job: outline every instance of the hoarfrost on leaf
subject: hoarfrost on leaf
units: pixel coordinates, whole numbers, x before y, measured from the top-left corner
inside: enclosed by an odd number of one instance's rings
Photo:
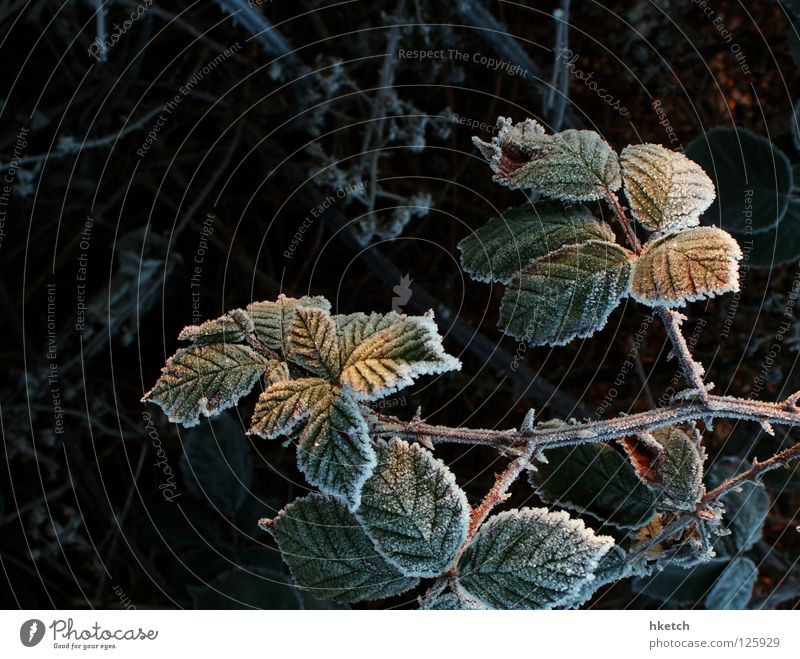
[[[370,439],[367,426],[355,400],[343,389],[329,387],[326,394],[313,402],[309,409],[309,419],[301,432],[297,450],[297,466],[310,483],[326,493],[344,497],[352,509],[358,508],[362,486],[373,470],[377,461]]]
[[[611,147],[594,131],[570,129],[548,136],[541,125],[531,119],[512,125],[510,119],[499,117],[497,123],[499,130],[490,143],[485,142],[474,136],[473,142],[488,161],[493,172],[495,181],[510,188],[533,189],[547,196],[566,201],[585,201],[601,199],[622,186],[618,157]]]
[[[325,380],[318,378],[302,378],[293,380],[281,381],[266,388],[258,399],[251,422],[250,433],[269,439],[291,433],[298,424],[309,415],[311,408],[319,405],[321,400],[328,401],[330,396],[330,386]]]
[[[377,467],[363,486],[360,506],[355,514],[381,554],[408,576],[433,577],[445,572],[466,536],[469,519],[469,507],[465,494],[457,485],[453,475],[443,462],[421,447],[396,438],[388,442],[377,443]]]
[[[424,604],[421,608],[427,610],[481,610],[485,608],[474,598],[462,590],[461,592],[448,592],[440,594]]]
[[[631,275],[631,256],[624,248],[612,242],[592,240],[582,244],[564,247],[530,263],[515,279],[503,298],[500,311],[500,326],[506,334],[533,345],[563,345],[576,338],[588,337],[604,327],[610,314],[628,292]]]
[[[615,236],[608,225],[596,219],[586,207],[581,205],[567,206],[560,202],[546,201],[507,210],[499,217],[490,219],[487,223],[459,243],[463,268],[476,281],[510,283],[515,275],[531,261],[542,257],[564,246],[584,243],[590,240],[615,241]]]
[[[341,603],[347,603],[386,598],[402,593],[416,586],[419,580],[404,576],[378,554],[357,520],[340,500],[319,494],[312,494],[287,505],[267,527],[275,539],[283,557],[298,584],[312,593],[315,597]]]
[[[634,265],[631,292],[632,297],[641,303],[651,306],[681,307],[689,302],[739,290],[738,262],[742,257],[742,252],[736,240],[723,230],[712,227],[698,227],[675,234],[663,236],[647,243]]]
[[[428,374],[436,374],[460,368],[460,361],[446,354],[431,311],[423,316],[407,316],[393,313],[391,325],[369,334],[367,325],[359,327],[364,339],[351,350],[350,338],[341,348],[349,354],[342,366],[340,382],[360,400],[376,400],[412,384],[417,376]]]
[[[570,603],[582,587],[593,579],[600,560],[614,545],[613,539],[606,536],[598,536],[581,521],[571,519],[566,512],[527,508],[503,512],[491,518],[480,528],[458,562],[458,580],[467,591],[491,609],[547,609]]]
[[[210,417],[233,406],[248,393],[265,370],[268,360],[247,346],[227,343],[193,345],[177,351],[167,362],[157,383],[141,400],[159,404],[171,421],[190,427],[198,424],[201,415]]]
[[[665,427],[653,431],[649,437],[645,436],[638,442],[627,440],[624,445],[641,480],[662,495],[659,499],[659,507],[670,510],[685,511],[694,511],[703,491],[702,483],[705,454],[701,446],[678,427]]]
[[[308,307],[329,310],[331,304],[322,296],[292,298],[281,294],[276,301],[254,302],[247,306],[247,311],[253,320],[256,336],[269,347],[276,350],[281,350],[286,356],[288,346],[286,340],[291,329],[295,310],[299,307]]]
[[[291,330],[286,341],[288,349],[285,355],[289,360],[318,375],[333,380],[338,374],[340,369],[336,330],[333,320],[326,310],[299,306],[294,311]]]
[[[236,309],[214,320],[206,321],[198,325],[190,325],[183,328],[178,337],[179,340],[189,340],[196,344],[211,343],[236,343],[244,341],[246,336],[254,332],[254,325],[252,320],[246,312],[240,309]]]
[[[621,153],[622,170],[625,190],[633,216],[650,231],[671,231],[698,225],[702,214],[713,202],[716,196],[713,183],[702,168],[683,154],[655,144],[628,145]]]

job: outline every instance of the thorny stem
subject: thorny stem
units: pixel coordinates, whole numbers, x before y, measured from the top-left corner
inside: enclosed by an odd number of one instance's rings
[[[707,493],[701,498],[701,503],[712,504],[719,500],[722,496],[748,482],[758,483],[765,473],[774,469],[787,466],[788,461],[800,456],[800,443],[798,443],[761,462],[755,460],[751,468],[731,478]]]
[[[434,425],[419,421],[403,421],[393,417],[376,414],[369,418],[370,433],[379,436],[398,436],[408,440],[490,446],[501,448],[526,446],[532,439],[536,450],[612,440],[632,436],[664,427],[701,419],[726,418],[789,426],[800,426],[800,409],[794,405],[794,396],[779,404],[727,396],[708,395],[707,398],[696,398],[656,409],[610,419],[565,424],[557,426],[540,426],[527,433],[514,429],[500,430],[478,429]]]

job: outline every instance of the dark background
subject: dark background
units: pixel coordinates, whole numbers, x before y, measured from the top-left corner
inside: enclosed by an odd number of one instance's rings
[[[491,132],[458,124],[452,114],[493,126],[497,116],[535,117],[551,128],[556,114],[547,100],[557,23],[552,2],[265,2],[253,8],[237,2],[158,2],[125,27],[138,2],[111,1],[103,7],[106,35],[119,34],[102,62],[89,54],[99,26],[95,2],[5,2],[0,9],[0,60],[2,64],[0,151],[4,176],[15,156],[20,157],[7,203],[0,254],[0,317],[4,371],[0,407],[5,452],[0,487],[0,590],[4,607],[152,607],[297,606],[273,542],[254,525],[306,490],[290,448],[244,435],[254,396],[214,426],[226,453],[202,450],[212,435],[208,422],[192,433],[170,424],[158,408],[139,403],[196,310],[201,320],[279,294],[325,294],[338,312],[389,311],[396,303],[414,314],[434,306],[449,352],[463,359],[463,372],[426,380],[395,399],[389,412],[408,419],[421,404],[424,416],[440,424],[511,427],[533,406],[543,417],[595,417],[647,311],[633,303],[621,306],[598,336],[555,349],[526,349],[521,362],[529,373],[510,368],[517,345],[495,328],[502,289],[469,281],[459,269],[456,243],[491,216],[524,197],[494,185],[470,138]],[[745,75],[714,23],[691,1],[571,2],[569,46],[579,57],[576,63],[631,111],[624,117],[573,76],[563,126],[594,128],[616,148],[642,140],[682,147],[713,126],[743,127],[767,138],[797,161],[789,129],[798,88],[795,28],[781,3],[713,0],[713,8],[741,46],[751,73]],[[689,305],[687,333],[705,319],[695,351],[719,391],[748,396],[780,323],[796,269],[790,264],[749,271],[729,332],[723,332],[732,296]],[[761,574],[750,606],[795,607],[800,589],[797,534],[800,476],[786,471],[770,481],[772,505],[764,536],[751,553]],[[641,353],[641,373],[628,377],[603,415],[647,409],[677,374],[660,329],[654,322]],[[772,438],[753,425],[719,422],[704,436],[710,456],[764,457],[791,440],[782,429]],[[502,462],[486,450],[438,448],[475,504],[489,487]],[[761,397],[772,400],[799,388],[797,340],[778,354]],[[626,582],[600,592],[591,607],[699,606],[702,597],[678,603],[646,598]],[[166,475],[156,452],[162,446],[180,497],[168,503],[159,489]],[[465,56],[422,60],[397,57],[398,50],[456,50]],[[476,53],[520,65],[525,74],[512,75],[471,60]],[[49,382],[48,321],[54,323],[56,379]],[[194,442],[194,470],[208,469],[197,485],[182,452]],[[651,104],[659,98],[679,144],[674,143]],[[537,503],[523,483],[514,488],[514,504]],[[415,592],[379,606],[414,606]],[[75,329],[84,289],[87,308],[84,329]],[[318,218],[311,214],[329,195],[335,200]],[[63,411],[63,432],[58,432],[54,392]],[[293,237],[307,217],[306,231],[290,253]],[[198,286],[191,286],[197,258],[202,257]],[[335,190],[356,186],[340,200]]]

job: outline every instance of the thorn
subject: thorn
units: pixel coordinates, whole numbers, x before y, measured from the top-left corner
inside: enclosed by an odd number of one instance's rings
[[[267,531],[275,524],[275,520],[268,518],[259,519],[257,523],[260,529]]]
[[[524,436],[528,436],[532,434],[534,430],[534,423],[536,414],[535,409],[531,408],[526,414],[520,426],[520,433]]]
[[[798,400],[800,400],[800,391],[793,394],[786,399],[785,404],[785,409],[791,412],[796,412],[800,411],[797,404]]]
[[[768,421],[764,420],[763,419],[760,423],[760,424],[763,430],[768,434],[772,436],[776,436],[774,430],[772,426]]]
[[[434,451],[435,447],[430,437],[426,435],[422,435],[417,438],[418,443],[430,451]]]
[[[421,410],[421,406],[418,406],[413,416],[413,421],[420,422],[422,421]]]

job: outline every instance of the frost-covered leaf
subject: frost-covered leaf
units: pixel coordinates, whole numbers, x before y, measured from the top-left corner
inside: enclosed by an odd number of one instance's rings
[[[269,361],[265,371],[265,380],[268,386],[271,385],[290,380],[291,378],[287,362],[285,362],[274,360]]]
[[[752,595],[752,591],[758,576],[758,569],[751,559],[744,557],[737,557],[724,570],[708,593],[704,602],[706,609],[713,610],[740,610],[746,607]]]
[[[427,374],[435,374],[460,368],[460,361],[446,354],[431,311],[423,316],[407,316],[395,314],[390,325],[378,331],[368,332],[369,327],[362,326],[360,330],[365,338],[351,350],[351,338],[345,333],[347,344],[342,345],[342,351],[349,354],[342,367],[340,383],[345,386],[360,400],[376,400],[412,384],[415,377]]]
[[[602,557],[594,573],[594,579],[586,582],[574,592],[573,596],[568,601],[562,602],[561,606],[565,608],[577,608],[590,600],[599,589],[606,585],[633,576],[633,567],[627,561],[626,553],[618,546],[614,545],[610,551]]]
[[[502,300],[499,325],[505,333],[533,345],[563,345],[574,339],[591,336],[605,325],[610,314],[628,290],[631,274],[631,257],[625,249],[614,243],[594,240],[582,244],[564,247],[529,264],[514,280]]]
[[[505,211],[501,217],[493,218],[459,243],[463,268],[476,281],[510,283],[516,273],[531,261],[542,257],[564,246],[582,243],[592,240],[615,241],[615,235],[608,225],[596,219],[586,207],[581,205],[567,206],[559,202],[546,201]]]
[[[255,302],[247,306],[247,310],[253,321],[257,337],[265,343],[270,348],[283,351],[285,357],[287,349],[286,339],[292,328],[292,323],[295,309],[300,306],[321,309],[325,311],[330,311],[330,303],[323,297],[319,296],[295,298],[287,297],[281,294],[276,301]]]
[[[466,536],[469,517],[469,508],[465,494],[457,485],[453,475],[444,463],[417,444],[410,444],[397,438],[387,442],[379,442],[377,449],[378,464],[370,478],[366,481],[361,493],[361,505],[355,514],[381,554],[408,576],[433,577],[445,572]]]
[[[583,201],[602,199],[608,192],[618,190],[622,184],[618,156],[605,141],[594,131],[570,129],[548,136],[541,125],[530,119],[513,125],[510,119],[499,117],[497,123],[499,130],[490,143],[485,142],[474,136],[473,141],[490,164],[496,182],[511,188],[533,189],[553,198],[569,201]]]
[[[293,317],[291,330],[286,341],[288,349],[285,355],[291,361],[316,374],[333,381],[339,373],[340,366],[336,330],[333,320],[326,310],[298,306],[295,310]]]
[[[770,499],[764,487],[754,483],[744,483],[738,488],[731,491],[720,499],[725,509],[722,522],[722,528],[730,531],[730,535],[721,536],[714,545],[717,553],[733,555],[738,552],[747,552],[761,539],[763,526],[770,508]],[[709,487],[716,487],[745,467],[739,460],[731,458],[716,462],[708,471]]]
[[[669,231],[698,225],[701,214],[713,203],[715,196],[714,186],[708,176],[699,165],[680,153],[655,144],[628,145],[621,153],[622,171],[626,194],[634,217],[644,226],[652,231]]]
[[[318,494],[313,494],[295,501],[284,508],[268,527],[276,541],[283,557],[298,584],[307,589],[317,598],[332,600],[339,603],[347,603],[386,598],[402,593],[417,585],[419,579],[406,577],[380,556],[356,519],[339,499]]]
[[[687,156],[701,165],[715,184],[718,196],[717,200],[702,217],[704,224],[715,225],[734,233],[757,233],[774,227],[785,214],[792,186],[791,163],[785,154],[767,140],[741,128],[714,128],[690,143],[686,151]]]
[[[178,337],[179,340],[189,340],[196,344],[213,343],[235,343],[244,341],[246,335],[254,333],[254,325],[252,320],[246,312],[240,309],[236,309],[216,319],[207,321],[197,325],[191,325],[184,327]]]
[[[481,610],[485,608],[474,598],[464,591],[458,593],[450,592],[442,593],[428,602],[421,608],[427,610]]]
[[[320,378],[302,378],[294,380],[280,381],[266,388],[259,397],[251,421],[250,433],[269,439],[291,433],[300,422],[308,416],[311,408],[323,401],[327,403],[331,396],[329,383]]]
[[[659,508],[682,511],[694,511],[697,502],[702,494],[703,465],[705,457],[702,447],[681,429],[676,427],[667,427],[654,430],[650,436],[643,437],[638,440],[627,440],[624,444],[639,477],[649,486],[661,494],[658,502]]]
[[[499,609],[549,609],[571,601],[580,588],[591,580],[600,560],[614,545],[613,539],[606,536],[598,536],[581,521],[570,519],[567,513],[528,508],[501,513],[489,519],[479,530],[459,561],[458,578],[467,591],[489,607]]]
[[[645,305],[677,307],[683,306],[688,302],[739,290],[739,262],[743,254],[736,240],[723,230],[711,227],[698,227],[675,234],[660,237],[646,244],[640,256],[634,263],[631,296]]]
[[[159,404],[171,421],[190,427],[198,424],[201,415],[212,416],[235,405],[239,399],[248,393],[265,369],[267,360],[247,346],[232,344],[203,344],[181,349],[168,360],[157,383],[141,400]]]
[[[253,466],[248,442],[242,435],[240,424],[227,413],[188,432],[184,444],[184,449],[180,465],[187,485],[199,497],[206,501],[212,508],[228,513],[235,513],[244,502],[252,483]]]
[[[335,323],[340,354],[340,363],[345,364],[356,347],[369,337],[380,331],[387,329],[395,323],[401,322],[407,317],[394,311],[384,314],[373,312],[368,315],[360,312],[352,314],[332,316]]]
[[[301,432],[297,450],[297,466],[310,483],[326,493],[345,497],[353,510],[359,506],[361,488],[376,466],[376,456],[371,444],[366,423],[354,399],[344,390],[329,387],[326,394],[313,402],[309,409],[309,419]]]
[[[655,513],[655,493],[641,482],[629,461],[605,442],[555,448],[545,451],[546,462],[537,462],[535,471],[530,472],[529,478],[543,501],[592,515],[603,521],[607,521],[625,528],[637,528],[648,523]]]

